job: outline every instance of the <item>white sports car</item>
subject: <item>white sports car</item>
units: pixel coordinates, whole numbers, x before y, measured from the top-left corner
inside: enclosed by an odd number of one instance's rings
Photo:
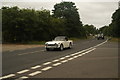
[[[53,41],[49,41],[45,43],[45,47],[48,52],[50,49],[58,49],[62,51],[64,48],[71,48],[73,44],[73,41],[71,40],[67,40],[69,39],[65,36],[60,36],[56,37]]]

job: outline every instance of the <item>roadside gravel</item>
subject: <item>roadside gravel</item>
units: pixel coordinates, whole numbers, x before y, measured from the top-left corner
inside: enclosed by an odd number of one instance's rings
[[[3,44],[2,47],[2,51],[10,51],[19,50],[23,50],[29,48],[42,47],[45,45],[28,45],[16,44]]]

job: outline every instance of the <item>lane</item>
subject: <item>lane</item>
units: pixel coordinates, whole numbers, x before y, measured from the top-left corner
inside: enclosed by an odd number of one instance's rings
[[[40,64],[53,60],[63,56],[77,52],[84,49],[88,48],[92,46],[94,46],[104,41],[105,40],[98,40],[92,39],[88,40],[75,42],[73,43],[75,44],[72,49],[67,49],[63,51],[48,51],[50,52],[46,51],[37,52],[33,53],[24,55],[17,55],[20,54],[27,52],[30,53],[28,52],[32,52],[44,49],[44,47],[40,48],[24,50],[11,52],[10,53],[6,53],[4,54],[3,52],[3,75],[5,75],[17,72],[28,68],[32,66],[37,66],[35,65]]]
[[[43,74],[38,74],[33,77],[28,77],[31,78],[102,78],[100,79],[105,78],[118,78],[118,50],[118,43],[116,43],[108,42],[104,44],[99,46],[100,47],[95,47],[97,48],[93,51],[88,53],[81,57],[79,57],[70,61],[69,61],[66,63],[53,68],[53,69],[50,70],[42,73]]]
[[[31,69],[23,70],[13,74],[11,75],[15,75],[15,77],[14,78],[17,78],[19,80],[19,78],[29,78],[30,76],[29,74],[33,74],[36,75],[39,74],[38,72],[41,72],[42,73],[44,72],[51,69],[52,68],[56,67],[55,67],[67,62],[71,60],[74,59],[82,55],[82,56],[96,49],[92,47],[92,48],[86,49],[86,50],[82,50],[83,51],[77,52],[77,54],[76,53],[74,53],[75,55],[72,55],[71,54],[62,58],[58,59],[58,62],[55,63],[52,63],[50,65],[44,66],[43,67],[41,66],[41,68],[38,68],[38,70],[35,69],[35,71],[32,71]],[[66,58],[66,60],[63,60],[63,58],[65,59]],[[29,73],[26,73],[27,72],[29,71]],[[3,79],[5,76],[3,76]],[[42,70],[40,71],[40,69]],[[18,75],[18,73],[20,74]],[[21,75],[21,73],[23,74]],[[25,72],[26,74],[24,74]],[[9,75],[7,75],[8,77]],[[28,75],[27,77],[26,75]],[[13,76],[11,76],[13,78]],[[53,62],[53,61],[50,61]],[[51,65],[53,65],[51,66]],[[48,63],[48,62],[47,62]],[[44,64],[43,64],[44,65]],[[53,66],[53,67],[52,66]],[[33,67],[32,67],[33,68]]]

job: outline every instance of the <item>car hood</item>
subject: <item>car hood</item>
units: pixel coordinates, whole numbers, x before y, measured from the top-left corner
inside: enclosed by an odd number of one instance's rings
[[[65,41],[49,41],[45,43],[48,44],[55,44],[56,42],[56,44],[64,42]]]

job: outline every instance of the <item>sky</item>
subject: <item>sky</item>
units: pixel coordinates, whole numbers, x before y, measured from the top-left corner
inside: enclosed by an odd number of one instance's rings
[[[76,6],[78,8],[79,16],[80,14],[80,19],[84,25],[86,24],[93,25],[97,28],[104,27],[102,26],[109,25],[111,22],[112,18],[111,18],[113,13],[118,9],[118,1],[120,0],[33,0],[35,1],[31,0],[3,0],[2,2],[2,6],[18,6],[20,8],[27,8],[39,10],[44,9],[50,10],[52,13],[53,8],[54,10],[54,6],[56,3],[60,3],[62,1],[70,1],[74,2]]]

